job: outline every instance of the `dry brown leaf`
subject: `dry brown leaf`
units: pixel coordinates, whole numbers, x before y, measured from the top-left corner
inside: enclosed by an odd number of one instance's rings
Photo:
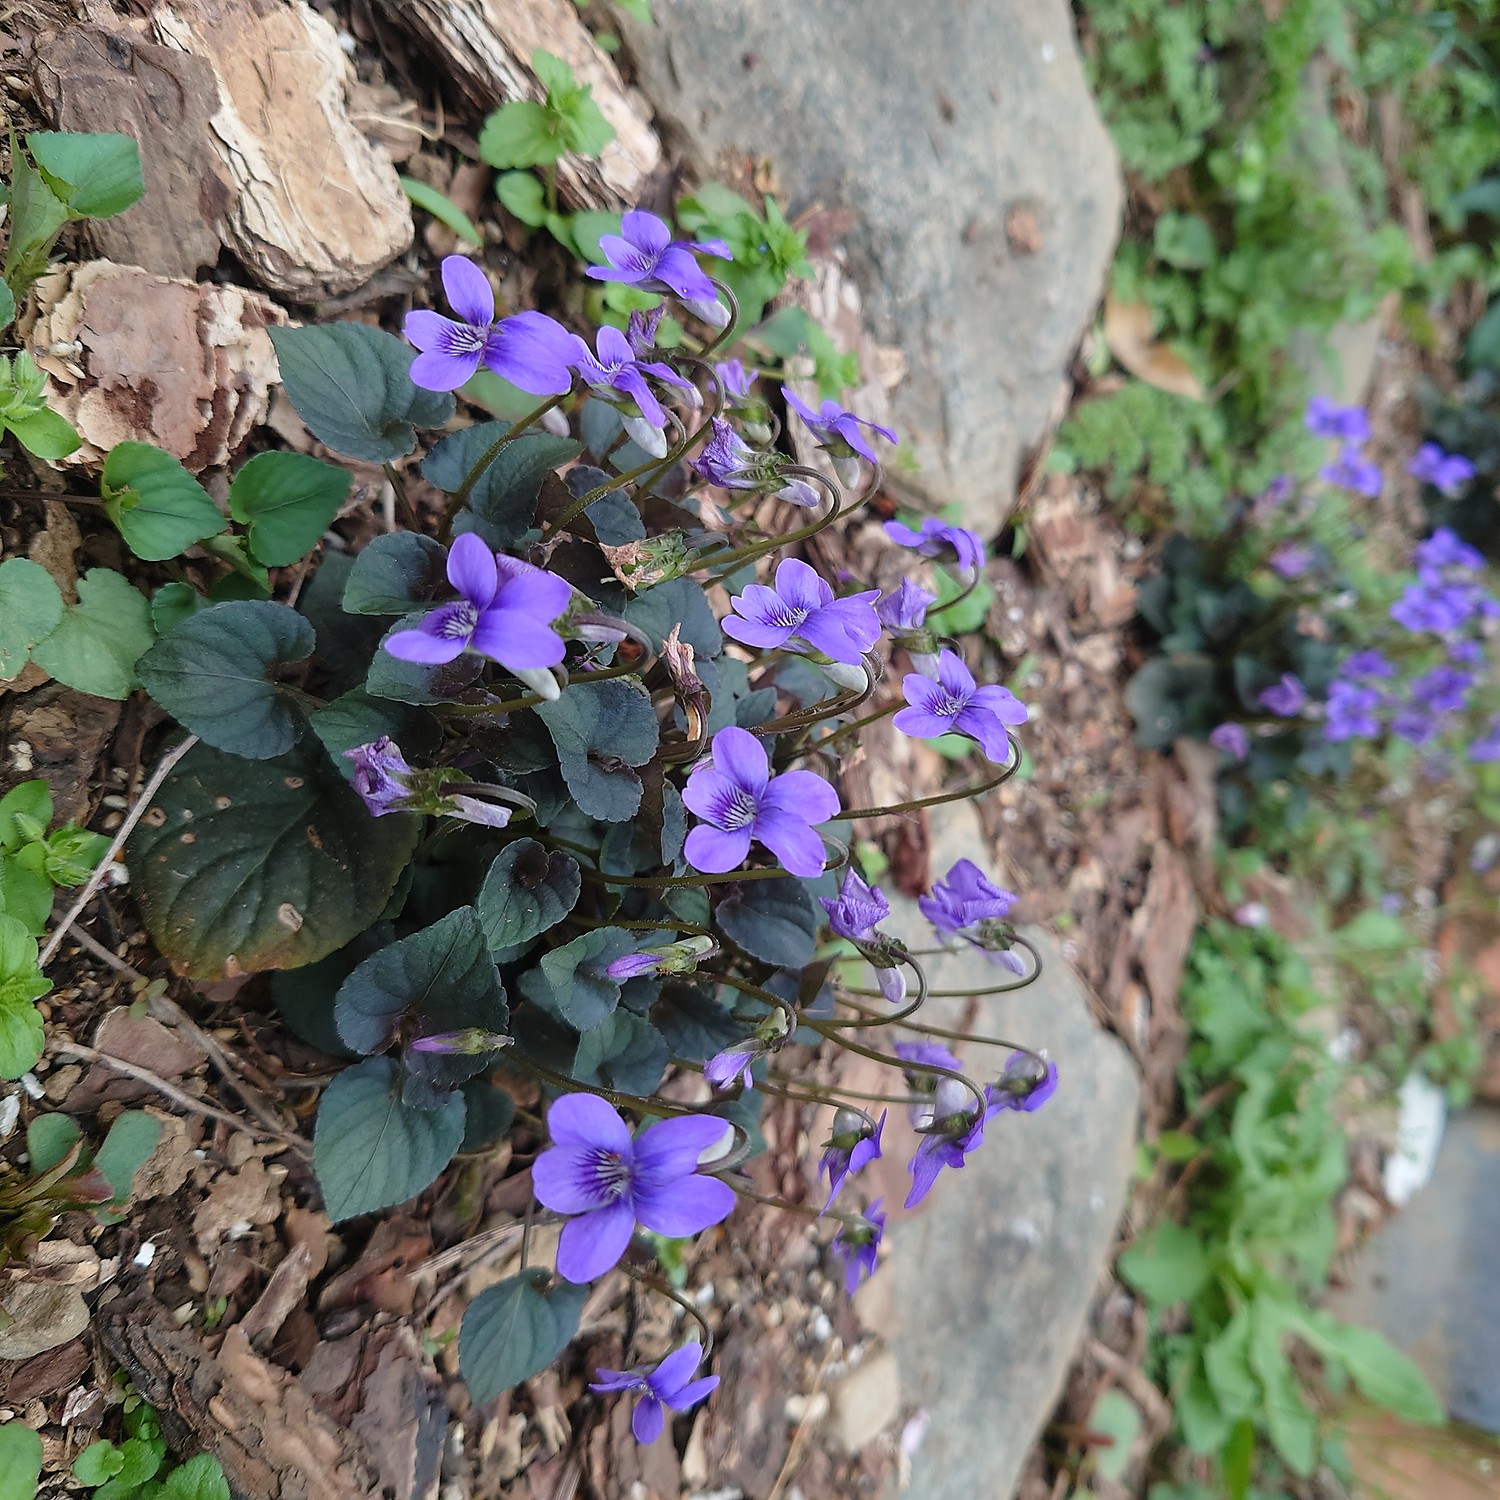
[[[1198,378],[1179,355],[1153,337],[1150,309],[1145,303],[1124,302],[1111,295],[1105,301],[1105,337],[1111,352],[1131,374],[1164,391],[1198,400],[1205,399],[1205,391]]]

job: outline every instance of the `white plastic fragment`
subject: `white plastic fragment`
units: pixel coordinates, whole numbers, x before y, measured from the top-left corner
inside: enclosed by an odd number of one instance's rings
[[[133,1266],[143,1269],[148,1268],[154,1261],[158,1249],[154,1242],[147,1241],[142,1243],[135,1253],[132,1259]]]
[[[1413,1071],[1403,1082],[1398,1092],[1397,1143],[1384,1165],[1383,1189],[1388,1200],[1397,1207],[1404,1206],[1431,1178],[1446,1124],[1447,1101],[1445,1092],[1419,1073]]]

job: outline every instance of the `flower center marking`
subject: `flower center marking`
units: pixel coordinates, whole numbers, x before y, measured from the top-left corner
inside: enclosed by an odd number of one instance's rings
[[[467,639],[471,637],[478,621],[479,611],[473,604],[466,601],[459,601],[449,606],[437,627],[437,634],[444,639]]]
[[[722,814],[721,826],[727,830],[736,830],[753,822],[758,812],[757,801],[752,793],[742,788],[736,788],[731,795]]]
[[[613,1200],[622,1197],[627,1191],[631,1175],[630,1163],[618,1152],[598,1151],[593,1164],[596,1183],[600,1191]]]

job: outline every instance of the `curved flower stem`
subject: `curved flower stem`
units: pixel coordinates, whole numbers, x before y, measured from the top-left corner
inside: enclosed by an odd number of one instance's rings
[[[807,1204],[795,1204],[771,1195],[766,1195],[728,1178],[723,1178],[736,1194],[749,1200],[774,1208],[816,1219],[823,1218],[839,1222],[851,1227],[860,1223],[863,1216],[830,1209],[820,1211]]]
[[[598,1096],[618,1108],[628,1108],[639,1113],[661,1116],[678,1116],[689,1117],[701,1114],[701,1109],[677,1105],[661,1098],[638,1096],[582,1082],[549,1068],[515,1049],[506,1049],[506,1063],[514,1062],[540,1079],[566,1092],[584,1092]]]
[[[862,662],[867,682],[862,689],[846,689],[832,698],[753,727],[751,733],[761,736],[814,727],[818,723],[861,705],[873,692],[881,674],[881,663],[872,655],[867,653]]]
[[[391,486],[402,521],[410,531],[421,534],[422,529],[407,490],[404,478],[391,462],[387,462],[382,467],[387,480]]]
[[[964,1074],[939,1065],[894,1057],[854,1041],[843,1035],[839,1029],[824,1022],[805,1017],[802,1022],[828,1039],[865,1058],[891,1066],[905,1072],[921,1072],[958,1081],[971,1093],[976,1101],[978,1113],[982,1116],[989,1106],[981,1090]]]
[[[497,715],[535,706],[547,700],[540,694],[528,693],[515,698],[476,704],[451,703],[435,705],[438,711],[463,716]],[[640,674],[641,664],[626,664],[591,671],[567,678],[562,685],[564,689],[571,681],[590,683]]]
[[[695,969],[691,977],[705,978],[717,983],[721,983],[777,1009],[786,1017],[788,1025],[786,1036],[789,1037],[800,1023],[800,1017],[793,1003],[760,986],[737,978],[726,973],[717,974]]]
[[[923,798],[910,800],[888,806],[843,811],[839,815],[841,819],[854,819],[899,814],[963,799],[972,799],[1000,785],[1015,775],[1021,764],[1021,750],[1013,735],[1007,731],[1007,738],[1013,753],[1006,764],[996,775],[978,784]]]
[[[847,507],[842,507],[840,493],[836,484],[818,471],[801,465],[786,465],[778,470],[778,474],[794,475],[814,480],[827,488],[833,502],[830,508],[821,518],[793,531],[724,552],[709,555],[700,560],[700,568],[731,566],[716,574],[716,578],[725,577],[727,571],[736,569],[767,554],[809,539],[824,530],[842,516],[846,516],[864,502],[863,498]]]
[[[717,290],[726,299],[730,309],[730,320],[718,333],[714,339],[699,352],[699,357],[706,361],[718,349],[731,342],[737,331],[740,318],[740,309],[737,297],[727,285],[716,277],[709,276],[709,279]]]
[[[865,1029],[884,1025],[899,1024],[919,1010],[931,993],[928,989],[926,973],[910,954],[903,949],[896,948],[893,954],[917,975],[918,989],[916,996],[900,1009],[883,1015],[877,1012],[866,1011],[859,1007],[850,1007],[860,1010],[862,1015],[876,1017],[868,1020],[830,1020],[827,1024],[843,1029]],[[860,991],[856,993],[881,993]]]
[[[958,595],[952,599],[940,604],[929,612],[934,616],[941,616],[944,612],[955,608],[973,594],[978,587],[983,578],[983,569],[971,569],[965,568],[963,572],[972,573],[971,579]]]
[[[1034,1048],[1002,1038],[933,1026],[927,1024],[897,1020],[887,1020],[883,1024],[895,1025],[911,1032],[954,1041],[1005,1048],[1026,1054],[1045,1064],[1045,1060]],[[865,1015],[873,1014],[855,1006]],[[846,1000],[845,1004],[853,1004]]]
[[[911,1103],[911,1094],[879,1094],[840,1088],[836,1097],[800,1092],[782,1087],[788,1080],[784,1075],[772,1073],[768,1071],[765,1080],[757,1084],[757,1091],[776,1095],[791,1102],[838,1107],[846,1100],[858,1100],[864,1103],[898,1104],[907,1105]]]
[[[659,1277],[632,1267],[626,1259],[619,1263],[621,1269],[634,1281],[646,1289],[657,1292],[675,1303],[696,1321],[703,1333],[703,1360],[709,1359],[714,1346],[713,1333],[700,1311],[689,1301]]]
[[[781,878],[794,878],[789,871],[778,865],[770,867],[738,870],[720,873],[700,873],[682,876],[612,876],[598,870],[583,870],[583,876],[607,884],[647,888],[674,888],[704,886],[760,879]],[[843,868],[848,861],[848,851],[838,844],[840,859],[826,865],[824,870],[833,871]],[[820,834],[825,843],[833,842],[828,835]]]
[[[824,750],[843,737],[891,715],[905,706],[905,701],[901,699],[893,699],[885,705],[871,713],[838,728],[817,742],[819,748]]]
[[[461,484],[451,497],[445,514],[444,533],[450,531],[452,519],[467,501],[485,471],[509,442],[520,435],[531,425],[564,400],[569,393],[563,393],[550,397],[517,422],[509,426],[481,456],[466,474]]]
[[[1005,984],[975,989],[951,989],[927,990],[925,972],[911,960],[913,955],[903,949],[896,949],[896,956],[904,959],[920,976],[923,987],[917,1003],[928,998],[974,998],[1012,992],[1028,986],[1040,975],[1043,965],[1036,947],[1022,935],[1016,933],[1011,946],[1023,947],[1031,956],[1032,968],[1027,974]],[[841,985],[844,994],[875,998],[881,996],[881,991]],[[916,1009],[916,1004],[887,1016],[887,1024],[894,1024],[902,1021]],[[936,950],[938,954],[963,950]]]
[[[621,928],[629,931],[656,932],[673,931],[694,936],[715,937],[710,929],[682,921],[673,916],[668,920],[655,921],[618,919],[603,921],[571,914],[565,919],[588,930],[599,930],[609,927]]]

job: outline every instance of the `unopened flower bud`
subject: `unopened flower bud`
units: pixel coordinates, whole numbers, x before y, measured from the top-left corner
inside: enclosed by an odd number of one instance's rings
[[[561,695],[562,688],[554,672],[546,668],[532,668],[528,669],[512,669],[512,675],[527,688],[548,702],[557,701]]]
[[[868,674],[864,666],[830,661],[821,661],[819,665],[824,674],[840,687],[852,692],[863,692],[868,685]]]
[[[641,416],[622,416],[622,423],[625,431],[629,438],[651,457],[659,459],[664,458],[668,451],[668,444],[664,430],[656,426]]]
[[[939,664],[939,653],[932,651],[922,651],[909,653],[913,671],[921,675],[935,678],[938,672]]]
[[[413,1051],[439,1054],[481,1055],[512,1044],[512,1038],[479,1028],[468,1028],[459,1030],[419,1037],[411,1041],[410,1046]]]
[[[907,984],[903,968],[899,966],[877,968],[875,972],[878,986],[882,995],[893,1004],[899,1004],[905,1000],[907,993]]]

